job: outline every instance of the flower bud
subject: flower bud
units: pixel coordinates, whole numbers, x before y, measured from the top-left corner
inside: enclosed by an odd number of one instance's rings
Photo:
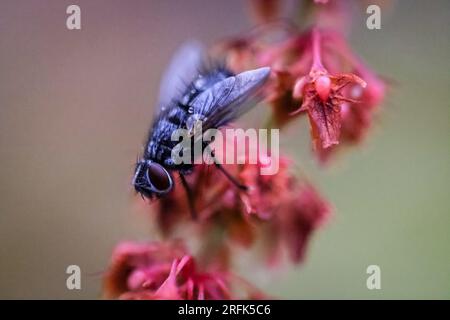
[[[318,77],[315,81],[315,88],[317,92],[318,95],[322,101],[327,101],[330,93],[331,85],[331,81],[329,77],[325,75]]]

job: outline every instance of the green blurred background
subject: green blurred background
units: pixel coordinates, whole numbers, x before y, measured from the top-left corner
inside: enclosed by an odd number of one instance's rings
[[[125,239],[146,239],[153,234],[146,215],[133,203],[129,181],[134,161],[149,125],[161,75],[173,51],[186,38],[196,38],[210,45],[225,36],[234,35],[250,27],[248,9],[242,1],[102,1],[75,0],[82,10],[82,31],[67,31],[65,8],[74,1],[51,0],[45,1],[1,0],[0,5],[0,298],[96,298],[100,296],[101,278],[98,274],[105,269],[114,245]],[[394,1],[393,11],[382,15],[382,30],[372,31],[365,28],[365,9],[356,10],[350,39],[353,46],[375,70],[395,80],[382,115],[365,145],[342,156],[331,168],[324,170],[317,167],[310,154],[308,126],[304,120],[297,121],[283,134],[283,149],[297,159],[333,204],[336,212],[329,224],[316,234],[309,251],[309,258],[303,266],[285,268],[269,274],[244,267],[241,272],[270,294],[285,298],[375,298],[450,298],[450,108],[450,42],[448,32],[450,17],[450,1]],[[78,264],[83,272],[82,291],[67,291],[65,268],[71,264]],[[382,290],[366,289],[366,267],[372,264],[381,266]],[[259,113],[253,112],[247,120]]]

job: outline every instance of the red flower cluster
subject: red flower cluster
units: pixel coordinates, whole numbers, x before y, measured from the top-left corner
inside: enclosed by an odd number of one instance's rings
[[[208,260],[226,267],[229,260],[229,254],[233,243],[246,247],[256,244],[259,240],[263,241],[267,258],[271,262],[285,249],[290,253],[291,261],[300,262],[304,255],[310,236],[328,218],[331,211],[330,207],[309,183],[300,181],[290,173],[290,161],[285,158],[281,158],[279,172],[273,175],[260,175],[261,160],[256,164],[230,165],[225,166],[228,172],[238,179],[240,183],[248,187],[248,191],[243,191],[230,182],[222,173],[205,165],[198,167],[192,175],[188,177],[188,181],[196,194],[201,195],[195,199],[195,206],[198,211],[198,221],[194,222],[193,226],[199,228],[194,232],[187,227],[193,222],[190,217],[185,198],[184,190],[177,188],[174,193],[165,198],[160,199],[157,204],[156,221],[166,235],[174,234],[177,226],[200,237],[200,243],[207,243],[205,255],[209,258]],[[214,244],[207,240],[213,238],[217,239]]]
[[[227,272],[212,271],[206,272],[198,270],[194,260],[180,244],[142,243],[124,242],[117,247],[113,254],[111,264],[105,276],[104,285],[105,298],[114,298],[138,300],[203,300],[212,299],[216,300],[223,299],[259,299],[265,297],[261,292],[243,280]],[[237,292],[244,293],[239,296]]]
[[[290,26],[276,24],[269,27],[263,28],[245,37],[228,41],[220,48],[225,49],[228,62],[235,70],[258,66],[271,66],[273,72],[271,81],[266,90],[267,100],[273,107],[273,119],[276,126],[282,127],[296,116],[307,113],[310,120],[313,147],[322,162],[326,161],[340,143],[348,144],[360,142],[369,128],[375,112],[385,95],[385,86],[382,80],[363,64],[357,56],[352,52],[341,34],[327,29],[312,28],[304,32],[299,33]]]

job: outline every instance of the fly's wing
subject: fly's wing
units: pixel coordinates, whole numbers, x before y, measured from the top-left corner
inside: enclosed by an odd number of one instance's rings
[[[249,110],[256,104],[257,100],[256,94],[266,81],[270,74],[270,68],[264,67],[258,69],[247,71],[234,76],[229,77],[217,83],[197,96],[191,103],[195,114],[201,115],[203,119],[202,128],[204,131],[211,128],[218,128],[225,125],[234,120]]]
[[[171,102],[180,98],[189,83],[195,79],[204,61],[204,48],[198,41],[190,41],[183,44],[174,55],[167,69],[162,78],[160,86],[158,103],[159,107],[158,110],[163,110],[169,106]]]

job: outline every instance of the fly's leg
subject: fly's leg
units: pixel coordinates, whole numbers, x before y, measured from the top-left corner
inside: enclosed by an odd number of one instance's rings
[[[215,166],[223,173],[230,182],[238,188],[243,191],[248,191],[248,187],[247,186],[242,184],[225,169],[221,164],[216,161],[214,161]],[[215,157],[215,153],[214,151],[210,151],[212,152],[210,153],[213,159],[216,160]]]
[[[220,164],[215,162],[215,166],[228,178],[230,182],[234,184],[235,186],[241,190],[245,191],[249,190],[247,186],[242,184],[234,177]]]
[[[183,186],[186,192],[188,203],[190,210],[191,216],[193,220],[197,220],[197,213],[195,209],[194,200],[194,196],[192,191],[189,185],[186,180],[184,175],[181,173],[179,173],[180,178]]]

